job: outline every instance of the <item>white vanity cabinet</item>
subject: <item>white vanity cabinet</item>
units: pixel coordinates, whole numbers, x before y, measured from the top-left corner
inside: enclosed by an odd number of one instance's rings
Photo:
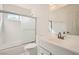
[[[53,44],[46,42],[48,41],[40,40],[38,42],[38,54],[45,55],[78,55],[78,53],[72,51],[62,47],[56,45],[52,43]]]

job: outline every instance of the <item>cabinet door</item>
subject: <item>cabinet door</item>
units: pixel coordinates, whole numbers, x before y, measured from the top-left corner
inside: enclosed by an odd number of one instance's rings
[[[51,53],[46,50],[38,46],[37,49],[38,47],[38,55],[51,55],[49,54]]]

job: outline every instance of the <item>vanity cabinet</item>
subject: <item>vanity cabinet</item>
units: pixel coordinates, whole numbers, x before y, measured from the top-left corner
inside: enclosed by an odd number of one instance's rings
[[[59,46],[52,43],[52,44],[45,41],[40,40],[38,43],[38,56],[39,54],[42,55],[78,55],[78,53],[72,51],[65,48]]]
[[[51,55],[53,54],[44,48],[39,46],[37,47],[38,49],[38,55]]]

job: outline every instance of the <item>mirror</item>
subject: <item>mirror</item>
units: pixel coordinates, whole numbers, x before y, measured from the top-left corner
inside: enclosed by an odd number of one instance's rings
[[[61,32],[64,33],[62,32],[68,33],[74,35],[79,35],[79,5],[77,4],[69,4],[71,5],[67,5],[61,8],[53,10],[50,10],[50,14],[49,25],[49,31],[52,32],[59,33],[57,32]],[[50,26],[50,24],[51,24],[51,25]],[[51,29],[51,30],[50,31],[50,29]]]

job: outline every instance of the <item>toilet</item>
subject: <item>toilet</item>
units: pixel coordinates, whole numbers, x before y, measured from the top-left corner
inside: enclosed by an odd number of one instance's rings
[[[37,53],[37,47],[36,43],[28,43],[30,44],[26,44],[24,47],[24,52],[25,50],[24,54],[27,55],[36,55]]]

